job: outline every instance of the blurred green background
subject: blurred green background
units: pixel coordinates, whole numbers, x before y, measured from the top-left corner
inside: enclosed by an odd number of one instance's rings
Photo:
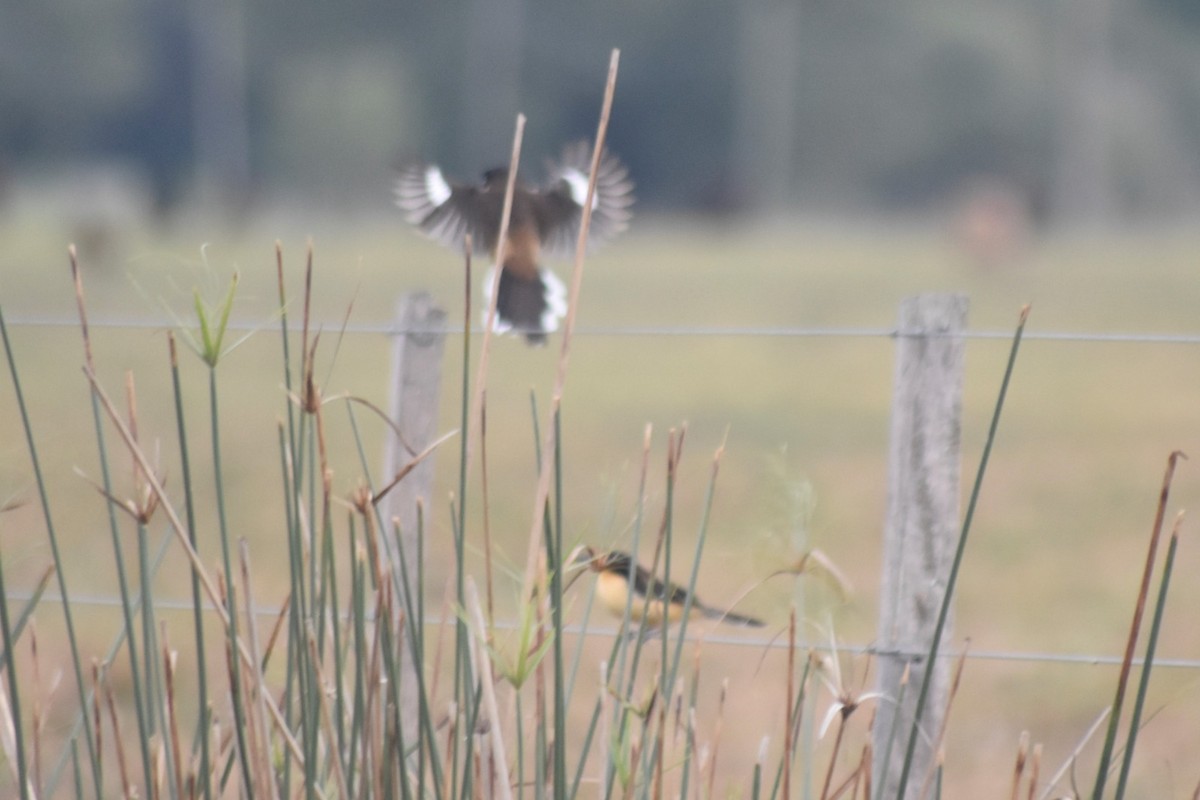
[[[78,594],[105,598],[114,592],[102,500],[73,471],[97,472],[65,246],[79,244],[101,376],[114,395],[134,372],[144,439],[161,438],[168,475],[176,473],[164,328],[190,316],[192,286],[214,301],[235,269],[242,277],[234,318],[257,332],[220,367],[233,525],[264,566],[281,558],[276,422],[283,413],[273,241],[282,240],[292,298],[299,295],[306,238],[316,242],[314,318],[323,330],[318,372],[325,389],[387,403],[388,337],[376,332],[337,333],[349,309],[350,328],[386,326],[401,292],[429,288],[457,325],[463,310],[459,260],[404,228],[390,204],[390,166],[409,157],[436,159],[465,177],[506,158],[516,111],[528,114],[524,162],[535,167],[565,140],[593,134],[610,47],[623,50],[609,144],[630,165],[639,197],[633,229],[588,262],[564,408],[566,520],[580,542],[626,543],[645,425],[654,425],[651,515],[661,506],[666,430],[688,423],[677,526],[684,544],[697,524],[713,451],[726,441],[709,544],[698,581],[707,600],[725,602],[782,564],[799,517],[787,498],[807,483],[816,499],[806,535],[846,570],[857,590],[843,607],[818,594],[809,610],[847,643],[874,637],[894,345],[887,336],[730,336],[728,329],[890,329],[902,297],[923,290],[966,291],[972,331],[1010,332],[1023,302],[1034,307],[963,572],[956,635],[981,651],[1119,654],[1125,637],[1165,457],[1176,447],[1197,454],[1198,344],[1040,339],[1038,333],[1197,335],[1200,168],[1200,16],[1185,2],[938,2],[704,5],[580,3],[567,7],[511,0],[413,8],[148,3],[7,5],[0,13],[0,303],[9,320]],[[950,723],[948,796],[980,794],[1008,772],[1018,735],[1028,728],[1056,767],[1109,698],[1117,670],[1107,666],[971,661]],[[535,476],[529,393],[548,403],[558,341],[539,351],[511,339],[495,342],[488,395],[492,528],[505,561],[523,565]],[[1154,717],[1139,745],[1137,784],[1150,797],[1195,786],[1197,671],[1163,668],[1152,683]],[[49,558],[10,390],[0,393],[0,497],[28,501],[2,520],[6,570],[32,580]],[[709,648],[711,684],[730,673],[747,711],[722,758],[730,786],[746,777],[775,699],[754,686],[779,678],[734,648]],[[1009,344],[1003,337],[969,341],[964,409],[964,484],[972,478]],[[1200,591],[1187,577],[1198,558],[1187,523],[1161,653],[1178,659],[1200,657],[1200,635],[1189,618]],[[345,496],[364,480],[343,405],[328,406],[336,491]],[[204,369],[191,355],[184,359],[199,472],[205,470]],[[791,586],[768,582],[742,603],[778,631],[786,622]],[[442,428],[456,428],[461,336],[448,336]],[[432,511],[434,577],[450,575],[447,501]],[[1171,510],[1196,507],[1200,483],[1184,461]],[[451,450],[439,455],[439,498],[456,486]],[[99,653],[117,616],[98,610],[92,628]],[[263,566],[263,602],[275,602],[284,586]],[[186,566],[173,554],[162,583],[168,597]],[[362,417],[366,436],[382,440],[383,426]],[[501,583],[501,606],[512,603],[516,586]]]
[[[536,166],[569,138],[591,136],[610,47],[622,48],[623,68],[609,142],[632,166],[645,208],[782,214],[796,207],[825,215],[871,209],[904,214],[936,208],[985,182],[1041,223],[1149,219],[1189,213],[1200,195],[1200,15],[1188,0],[1079,0],[1050,4],[1033,0],[914,0],[801,4],[763,0],[737,4],[637,3],[454,0],[434,6],[373,4],[347,9],[324,4],[158,3],[136,0],[98,5],[61,0],[50,4],[8,4],[0,13],[0,163],[11,188],[40,172],[65,177],[90,164],[97,182],[120,177],[131,196],[144,191],[159,214],[194,204],[229,211],[277,197],[323,210],[378,207],[387,197],[386,167],[397,158],[435,158],[468,177],[504,159],[516,111],[528,114],[527,152]]]

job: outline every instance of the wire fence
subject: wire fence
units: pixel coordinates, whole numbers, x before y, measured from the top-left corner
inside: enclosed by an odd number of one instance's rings
[[[586,337],[735,338],[861,338],[894,339],[916,334],[893,327],[817,327],[795,326],[767,327],[694,326],[600,326],[578,326],[573,334]],[[943,649],[938,658],[985,661],[1110,666],[1122,665],[1123,657],[1109,654],[967,649]],[[1024,340],[1073,343],[1090,343],[1200,345],[1200,333],[1164,333],[1025,330]],[[805,649],[854,655],[897,656],[919,662],[928,652],[880,648],[868,643],[833,644],[818,642],[802,642]],[[765,649],[782,649],[788,646],[784,636],[769,637],[688,632],[687,639],[720,645]],[[178,323],[169,319],[108,317],[88,320],[90,329],[161,329],[178,327]],[[25,315],[5,320],[12,327],[75,328],[79,321],[62,315]],[[337,323],[336,330],[350,334],[399,335],[413,332],[389,322]],[[72,605],[99,607],[121,607],[121,598],[98,595],[72,595]],[[564,633],[613,637],[621,634],[616,626],[564,625]],[[1012,330],[966,330],[953,334],[967,340],[1012,340]],[[1155,657],[1154,667],[1189,670],[1200,669],[1200,659]],[[155,598],[155,609],[163,611],[191,611],[191,601]],[[229,320],[228,329],[238,331],[272,330],[272,323]],[[33,597],[31,592],[9,591],[8,601],[28,601]],[[253,613],[263,617],[277,617],[279,609],[258,606]],[[497,619],[493,626],[500,630],[517,629],[519,622]],[[462,326],[447,326],[437,333],[454,336],[463,334]],[[61,595],[47,591],[41,595],[41,600],[62,603]],[[437,626],[454,620],[428,616],[425,624]],[[918,335],[935,337],[939,334],[921,330]],[[483,334],[482,327],[472,327],[472,335]],[[1134,657],[1132,664],[1140,667],[1144,660]],[[432,333],[427,327],[419,333]]]
[[[913,335],[894,326],[884,327],[732,326],[670,326],[599,325],[576,327],[572,335],[591,337],[648,337],[671,338],[682,337],[723,338],[869,338],[892,339]],[[1062,331],[1027,329],[1023,336],[1024,340],[1059,342],[1200,345],[1200,333],[1106,332],[1078,331]],[[447,326],[441,329],[422,328],[419,332],[401,328],[389,321],[374,322],[332,323],[326,328],[352,334],[374,334],[399,335],[417,332],[427,334],[462,335],[463,326]],[[89,318],[88,327],[103,329],[164,329],[179,327],[175,320],[156,318]],[[77,319],[59,315],[18,315],[5,320],[11,327],[77,327]],[[968,340],[1012,340],[1012,330],[968,330],[958,334]],[[227,327],[233,331],[245,332],[274,330],[273,323],[230,320]],[[483,327],[476,326],[471,329],[472,335],[482,335]],[[938,335],[923,330],[921,336]],[[312,328],[323,327],[315,323]]]
[[[1119,666],[1124,662],[1121,656],[1107,654],[1065,653],[1026,651],[978,650],[968,648],[941,650],[937,658],[985,661],[1105,666]],[[909,651],[877,647],[868,643],[831,644],[827,642],[799,641],[797,645],[803,649],[852,655],[895,656],[918,662],[928,655],[926,650]],[[740,636],[706,633],[698,634],[692,629],[684,638],[688,641],[757,649],[786,649],[788,644],[784,635],[768,637],[744,635]],[[594,635],[609,638],[622,635],[621,629],[612,625],[592,626],[575,623],[562,626],[564,633],[575,635]],[[104,608],[119,608],[123,602],[118,597],[72,594],[71,605]],[[1200,659],[1166,658],[1156,656],[1153,662],[1154,668],[1200,669]],[[155,611],[191,612],[194,606],[187,600],[154,598]],[[254,608],[254,615],[267,619],[277,617],[281,610],[259,605]],[[493,628],[503,631],[518,630],[520,622],[498,619],[491,623]],[[432,627],[454,623],[454,618],[427,616],[424,624]],[[32,592],[10,591],[6,596],[9,601],[29,601],[33,596]],[[40,600],[62,603],[61,594],[44,592]],[[1139,668],[1145,661],[1136,656],[1131,663]],[[212,605],[204,603],[204,611],[213,612]],[[367,614],[368,621],[373,621],[373,615]]]

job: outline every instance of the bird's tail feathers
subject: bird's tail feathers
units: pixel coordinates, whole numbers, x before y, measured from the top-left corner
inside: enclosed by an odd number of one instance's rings
[[[558,329],[559,322],[567,313],[567,291],[561,280],[549,269],[541,268],[533,278],[516,277],[508,270],[501,271],[493,331],[498,333],[517,332],[522,333],[530,344],[545,344],[547,334]],[[484,292],[485,302],[490,305],[495,266],[488,270],[484,280]],[[487,321],[487,307],[482,313],[485,326]]]
[[[705,617],[729,624],[745,627],[764,627],[766,623],[756,618],[738,614],[728,610],[724,610],[707,606],[701,606],[699,609]]]

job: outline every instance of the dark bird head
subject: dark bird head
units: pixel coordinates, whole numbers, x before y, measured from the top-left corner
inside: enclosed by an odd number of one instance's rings
[[[630,555],[620,551],[601,551],[585,546],[580,551],[574,559],[574,564],[585,565],[595,572],[616,571],[614,572],[628,573],[632,563]]]
[[[509,169],[502,167],[498,167],[487,170],[483,173],[483,184],[484,188],[504,189],[508,181]]]

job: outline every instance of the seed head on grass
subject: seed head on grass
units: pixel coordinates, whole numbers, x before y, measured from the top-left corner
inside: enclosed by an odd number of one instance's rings
[[[549,650],[554,638],[554,629],[544,630],[539,642],[536,606],[536,601],[531,599],[520,603],[520,616],[515,630],[506,640],[511,646],[501,648],[493,631],[479,629],[475,622],[471,620],[465,609],[459,609],[458,614],[488,651],[492,665],[500,677],[511,685],[518,692],[535,672],[537,667]]]
[[[834,718],[840,715],[843,721],[850,717],[862,704],[871,700],[885,697],[882,692],[862,692],[861,687],[853,688],[843,674],[835,638],[831,633],[829,653],[827,656],[815,652],[811,655],[815,673],[833,696],[834,701],[825,716],[819,730],[819,736],[824,736]],[[863,686],[868,675],[864,669]]]
[[[215,368],[222,356],[234,349],[247,339],[249,334],[235,342],[227,348],[224,346],[226,333],[239,279],[239,273],[234,271],[229,287],[222,299],[212,306],[205,302],[198,288],[193,290],[193,306],[197,317],[198,331],[194,331],[184,324],[179,324],[180,333],[186,343],[210,368]]]

